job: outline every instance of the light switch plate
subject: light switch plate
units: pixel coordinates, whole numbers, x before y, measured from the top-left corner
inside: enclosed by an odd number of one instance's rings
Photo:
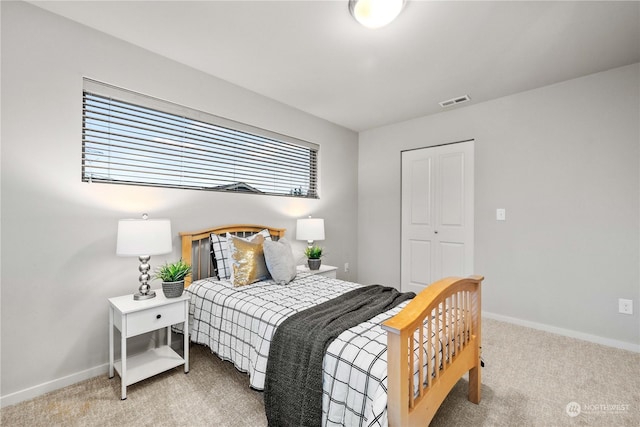
[[[498,208],[497,210],[496,208],[496,220],[501,221],[505,221],[506,219],[506,209],[502,208]]]

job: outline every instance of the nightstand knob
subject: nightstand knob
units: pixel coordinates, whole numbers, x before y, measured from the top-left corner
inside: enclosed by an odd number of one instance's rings
[[[156,317],[156,319],[160,319],[161,318],[161,314],[158,314]]]

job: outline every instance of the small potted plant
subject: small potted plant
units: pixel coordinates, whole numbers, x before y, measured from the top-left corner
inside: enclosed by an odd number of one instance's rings
[[[323,255],[323,248],[319,246],[314,245],[306,248],[304,253],[308,260],[308,265],[310,270],[319,270],[321,263],[321,258]]]
[[[155,272],[154,278],[162,280],[162,287],[164,295],[168,298],[175,298],[181,296],[184,289],[184,282],[186,277],[191,273],[192,267],[186,263],[182,259],[173,263],[166,263],[163,265],[158,267]]]

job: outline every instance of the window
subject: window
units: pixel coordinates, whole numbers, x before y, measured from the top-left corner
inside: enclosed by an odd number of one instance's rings
[[[317,198],[317,169],[318,145],[205,113],[91,80],[85,78],[83,94],[83,134],[82,181],[237,192]]]

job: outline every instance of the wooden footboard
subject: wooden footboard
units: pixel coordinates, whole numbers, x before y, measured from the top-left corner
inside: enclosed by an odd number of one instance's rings
[[[388,365],[388,418],[390,427],[424,426],[429,424],[441,404],[458,380],[469,371],[469,401],[478,404],[481,397],[480,349],[481,337],[481,283],[484,278],[478,275],[467,278],[447,278],[430,285],[421,292],[397,315],[383,323],[382,327],[387,331],[388,347],[387,357]],[[434,333],[436,338],[433,346],[431,337]]]

